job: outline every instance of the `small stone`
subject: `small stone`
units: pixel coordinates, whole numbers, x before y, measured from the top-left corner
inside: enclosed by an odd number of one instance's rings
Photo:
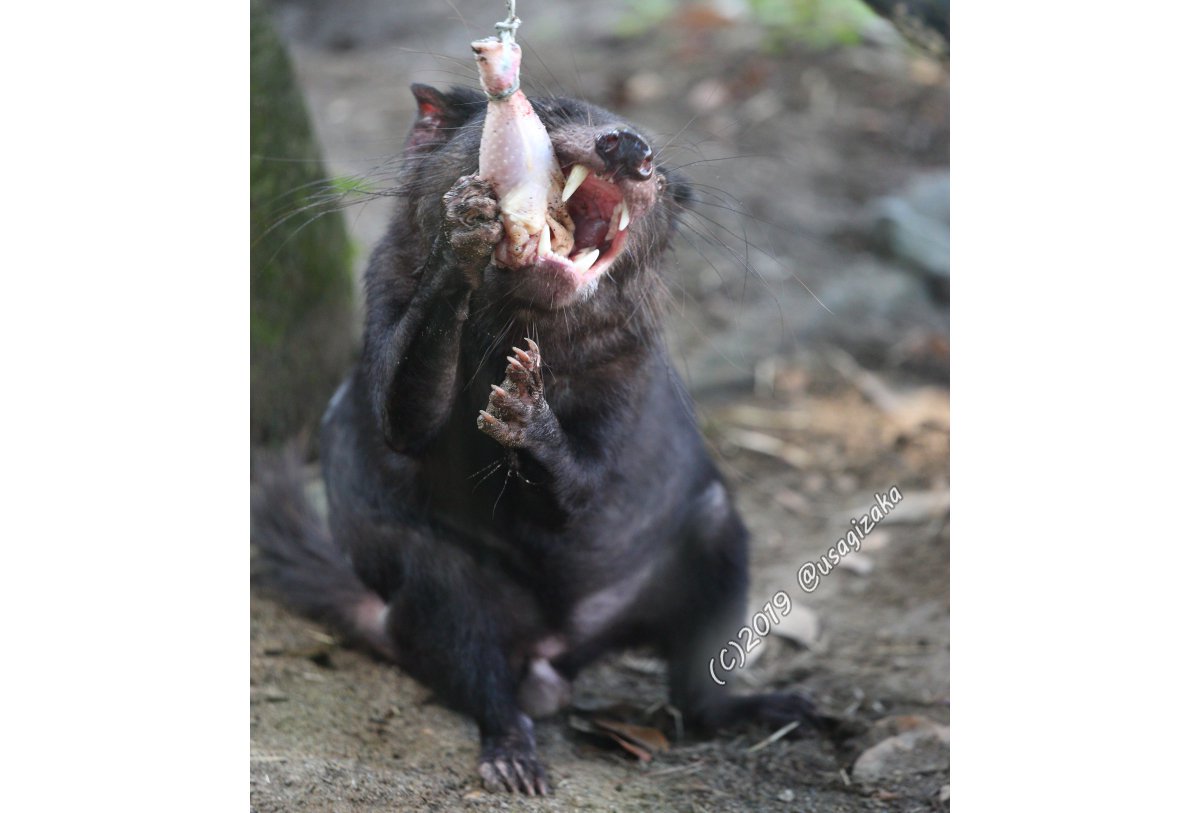
[[[287,702],[288,696],[277,688],[270,687],[259,689],[252,689],[251,694],[251,703],[263,702],[272,703]]]
[[[878,551],[885,548],[891,540],[891,534],[886,530],[879,530],[877,529],[865,537],[861,544],[861,551],[868,552]]]
[[[840,566],[859,576],[864,576],[872,572],[874,568],[874,563],[867,555],[860,553],[853,553],[841,559]]]
[[[902,266],[925,279],[939,300],[947,300],[949,288],[949,177],[947,172],[933,172],[918,178],[896,194],[878,199],[869,206],[872,220],[870,236],[882,253],[899,261]]]
[[[771,633],[794,641],[810,649],[816,644],[820,634],[820,622],[817,613],[808,607],[793,602],[792,609],[786,616],[782,616],[779,623],[771,628]]]
[[[897,735],[920,729],[940,726],[936,721],[922,715],[908,714],[910,715],[893,715],[877,720],[870,728],[864,738],[864,744],[868,748]]]
[[[790,789],[785,789],[777,795],[777,800],[784,802],[792,802],[795,798],[795,793]]]
[[[853,778],[859,782],[876,782],[929,771],[950,770],[950,727],[922,718],[909,716],[878,722],[871,732],[877,735],[887,730],[887,726],[901,729],[901,733],[885,738],[869,748],[860,755],[853,766]]]

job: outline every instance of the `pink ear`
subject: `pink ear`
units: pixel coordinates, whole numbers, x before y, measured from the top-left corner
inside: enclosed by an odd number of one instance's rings
[[[455,125],[451,120],[459,118],[453,115],[449,101],[437,90],[431,86],[420,84],[412,84],[411,89],[417,103],[417,118],[407,144],[408,150],[420,150],[436,144],[444,143],[452,134],[451,130]]]

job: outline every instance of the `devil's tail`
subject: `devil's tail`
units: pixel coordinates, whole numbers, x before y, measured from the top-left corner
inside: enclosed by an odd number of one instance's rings
[[[280,601],[297,613],[326,625],[349,643],[363,646],[386,658],[395,659],[386,631],[387,606],[378,594],[369,589],[356,575],[348,557],[335,545],[325,521],[318,514],[305,493],[305,478],[298,453],[288,452],[258,456],[255,461],[251,505],[251,541],[257,551],[252,568],[252,582],[257,588]]]

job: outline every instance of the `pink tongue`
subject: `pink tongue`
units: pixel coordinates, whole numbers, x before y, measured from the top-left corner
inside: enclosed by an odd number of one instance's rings
[[[598,247],[607,233],[609,223],[598,220],[588,219],[586,220],[576,220],[576,228],[574,235],[576,247],[584,246],[593,247]]]

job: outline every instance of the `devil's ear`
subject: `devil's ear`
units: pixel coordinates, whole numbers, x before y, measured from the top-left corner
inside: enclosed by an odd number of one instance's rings
[[[417,104],[417,117],[407,145],[408,150],[423,150],[445,143],[471,116],[482,100],[474,97],[481,94],[465,93],[458,88],[446,95],[429,85],[413,83],[411,89]]]

